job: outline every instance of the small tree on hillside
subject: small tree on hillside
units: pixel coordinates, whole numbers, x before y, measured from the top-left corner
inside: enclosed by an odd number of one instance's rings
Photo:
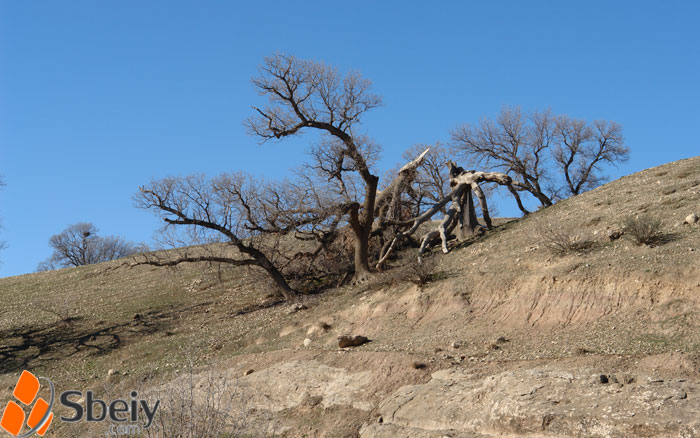
[[[505,107],[495,120],[484,119],[476,126],[462,125],[451,132],[453,150],[465,157],[470,164],[490,166],[518,179],[520,183],[517,189],[529,192],[544,206],[549,206],[562,197],[579,194],[600,184],[605,179],[601,174],[601,166],[605,164],[615,165],[628,159],[629,149],[625,146],[621,126],[613,122],[596,121],[591,124],[564,116],[553,116],[550,111],[537,111],[524,115],[520,109]]]
[[[97,235],[98,230],[92,223],[77,223],[71,225],[62,232],[52,236],[49,240],[49,244],[53,249],[52,255],[46,260],[40,263],[37,270],[42,271],[73,266],[80,266],[104,262],[117,259],[131,255],[138,251],[137,246],[118,237],[114,236],[101,237]]]

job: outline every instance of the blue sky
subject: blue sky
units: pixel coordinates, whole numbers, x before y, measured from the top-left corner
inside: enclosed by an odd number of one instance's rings
[[[632,160],[608,173],[614,177],[700,153],[697,129],[700,125],[700,2],[593,1],[579,2],[494,1],[416,2],[365,1],[343,2],[126,1],[0,1],[0,173],[8,184],[0,193],[1,238],[10,246],[0,253],[0,277],[32,272],[50,253],[48,238],[76,221],[92,222],[105,234],[120,235],[132,241],[150,242],[159,223],[150,213],[133,208],[131,197],[141,184],[163,176],[242,170],[271,177],[288,175],[289,169],[301,163],[312,136],[259,146],[241,124],[260,100],[250,82],[264,56],[280,52],[327,62],[342,69],[355,69],[374,82],[374,91],[383,96],[385,105],[365,116],[365,131],[383,147],[381,169],[398,164],[402,151],[414,144],[449,140],[449,130],[459,124],[494,116],[505,105],[520,105],[524,109],[548,109],[588,120],[609,119],[623,125]],[[517,214],[506,200],[498,205],[501,214]]]

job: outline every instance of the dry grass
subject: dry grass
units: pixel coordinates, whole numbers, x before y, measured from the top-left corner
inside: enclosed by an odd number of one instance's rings
[[[663,238],[663,234],[661,230],[661,221],[650,216],[646,215],[640,215],[638,216],[628,216],[623,222],[623,229],[626,235],[632,237],[637,245],[652,245],[660,242]]]
[[[580,254],[587,252],[594,248],[594,241],[581,237],[581,235],[568,228],[561,227],[557,228],[547,224],[543,224],[537,227],[537,233],[539,237],[540,244],[552,253],[553,255],[562,256],[573,253]],[[598,222],[594,221],[594,224]]]

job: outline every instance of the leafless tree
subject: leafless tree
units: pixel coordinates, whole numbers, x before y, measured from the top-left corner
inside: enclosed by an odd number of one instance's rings
[[[613,122],[601,121],[596,121],[591,125],[582,120],[574,119],[567,116],[559,116],[556,120],[556,127],[555,132],[557,141],[552,153],[557,165],[564,175],[567,191],[572,195],[577,195],[586,190],[596,187],[604,181],[604,177],[599,174],[599,166],[604,163],[615,164],[626,161],[629,156],[629,149],[625,146],[621,126]]]
[[[315,168],[326,175],[328,179],[337,181],[347,201],[344,206],[355,241],[354,261],[356,281],[361,281],[369,275],[369,241],[375,217],[375,204],[379,179],[371,168],[379,148],[368,139],[356,131],[363,115],[368,111],[381,105],[381,98],[370,92],[370,82],[354,71],[342,76],[336,69],[319,62],[298,59],[292,56],[278,54],[265,59],[258,77],[252,81],[260,94],[268,98],[268,105],[263,108],[254,107],[257,115],[248,119],[246,123],[251,133],[264,141],[296,135],[308,129],[317,130],[323,134],[321,140],[312,153]]]
[[[142,188],[134,197],[136,207],[151,210],[165,221],[162,232],[174,246],[182,246],[169,252],[154,252],[141,255],[136,263],[160,266],[173,266],[183,263],[203,262],[255,267],[264,270],[287,300],[294,299],[297,294],[287,280],[299,271],[291,269],[301,264],[314,265],[320,253],[330,245],[335,237],[340,217],[343,213],[325,205],[321,193],[313,187],[291,181],[265,182],[240,172],[223,174],[211,179],[198,175],[181,178],[167,178],[154,181]],[[291,242],[292,236],[312,244],[306,245]],[[172,236],[178,235],[177,230],[184,230],[184,238],[176,241]],[[212,244],[194,247],[181,247],[188,244]],[[314,198],[320,207],[314,208]]]
[[[114,236],[101,237],[97,235],[98,230],[93,224],[80,222],[69,226],[62,232],[52,236],[49,240],[49,244],[53,249],[52,255],[46,260],[40,263],[37,270],[42,271],[73,266],[81,266],[114,260],[134,254],[138,251],[137,246],[118,237]]]
[[[518,108],[505,107],[495,120],[483,119],[477,126],[461,125],[451,132],[453,151],[463,155],[470,164],[491,166],[519,179],[513,182],[517,189],[529,192],[544,206],[548,206],[567,195],[576,195],[599,184],[604,179],[600,174],[601,164],[616,164],[628,158],[629,150],[624,144],[621,126],[613,122],[597,121],[590,125],[583,121],[571,119],[566,116],[553,116],[550,111],[536,111],[526,115]]]

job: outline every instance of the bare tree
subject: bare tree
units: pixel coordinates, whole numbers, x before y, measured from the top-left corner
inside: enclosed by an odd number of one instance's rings
[[[381,98],[370,92],[370,82],[354,71],[342,76],[337,70],[322,63],[298,59],[287,55],[275,55],[265,59],[260,69],[260,75],[252,81],[262,96],[268,97],[268,107],[255,108],[257,115],[246,122],[250,132],[264,141],[296,135],[307,129],[314,129],[324,134],[322,140],[313,152],[316,170],[337,181],[347,201],[344,206],[355,240],[355,281],[361,281],[369,275],[369,241],[375,217],[375,204],[379,179],[370,169],[378,149],[368,138],[355,132],[365,112],[381,105]],[[351,181],[348,174],[357,175],[358,179]]]
[[[552,135],[553,125],[551,117],[548,113],[535,113],[528,119],[519,108],[511,108],[505,107],[495,121],[484,119],[477,126],[461,125],[451,132],[453,150],[465,157],[470,165],[481,166],[489,166],[515,176],[520,179],[520,188],[529,192],[544,206],[552,205],[554,192],[550,182],[548,169],[545,162]]]
[[[602,164],[615,164],[627,160],[630,150],[625,146],[620,125],[613,122],[597,121],[590,125],[584,121],[572,119],[566,116],[553,116],[550,111],[536,111],[526,115],[518,108],[505,107],[494,121],[485,118],[476,126],[462,125],[451,132],[453,150],[461,154],[472,164],[489,165],[519,179],[513,183],[517,189],[529,192],[544,206],[548,206],[567,195],[576,195],[600,184],[604,179],[600,172]]]
[[[251,266],[263,269],[274,282],[284,297],[289,300],[296,296],[296,292],[289,284],[278,264],[289,262],[293,257],[285,256],[278,237],[291,233],[300,228],[313,232],[317,220],[313,211],[307,208],[305,202],[308,194],[289,182],[273,184],[255,180],[244,173],[226,173],[212,179],[197,175],[183,178],[170,178],[154,181],[141,189],[134,199],[137,207],[151,210],[164,219],[164,233],[176,227],[187,230],[191,243],[225,242],[220,252],[213,252],[216,246],[210,246],[193,251],[178,251],[174,258],[169,254],[158,253],[144,254],[138,263],[162,266],[172,266],[188,262],[212,262],[238,266]],[[296,253],[300,257],[306,253]]]
[[[97,235],[98,230],[92,223],[81,223],[72,224],[62,232],[52,236],[49,240],[49,244],[53,249],[52,255],[46,260],[40,263],[37,270],[42,271],[73,266],[80,266],[104,262],[117,259],[131,255],[138,251],[137,246],[118,237],[114,236],[101,237]]]
[[[552,153],[554,160],[564,175],[567,191],[572,195],[577,195],[586,190],[594,188],[602,183],[604,179],[599,172],[602,163],[615,164],[626,161],[629,157],[629,149],[625,146],[621,126],[613,122],[595,121],[592,126],[582,120],[574,119],[567,116],[559,116],[556,120],[556,135],[557,143]]]

